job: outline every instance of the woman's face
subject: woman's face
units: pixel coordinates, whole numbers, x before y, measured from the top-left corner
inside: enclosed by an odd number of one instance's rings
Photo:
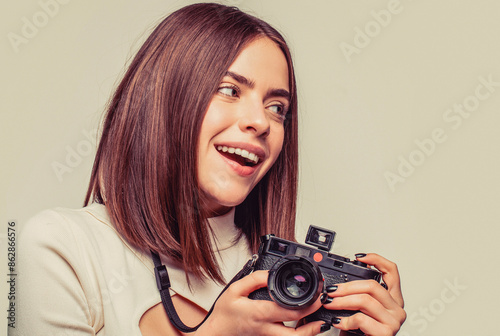
[[[230,208],[242,203],[254,187],[273,165],[282,148],[284,135],[284,118],[289,106],[289,88],[288,67],[284,54],[275,43],[268,38],[263,37],[253,41],[242,51],[229,68],[212,99],[202,123],[198,147],[198,179],[207,209],[212,215],[226,213]]]

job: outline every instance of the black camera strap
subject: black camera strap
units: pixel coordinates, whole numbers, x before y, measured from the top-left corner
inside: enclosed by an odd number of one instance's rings
[[[152,258],[155,266],[155,275],[162,302],[170,322],[180,331],[186,333],[194,332],[205,322],[212,312],[216,303],[219,298],[231,284],[249,274],[253,271],[257,255],[254,255],[245,265],[233,278],[225,287],[218,296],[202,322],[200,322],[196,327],[190,327],[184,324],[178,315],[173,304],[170,292],[170,281],[166,267],[161,262],[160,256],[155,252],[151,251]]]

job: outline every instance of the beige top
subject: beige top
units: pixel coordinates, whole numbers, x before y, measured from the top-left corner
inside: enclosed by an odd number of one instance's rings
[[[161,301],[156,284],[151,257],[129,246],[114,229],[110,222],[105,206],[98,204],[93,204],[85,208],[76,210],[62,209],[48,210],[39,214],[26,223],[19,235],[17,277],[16,326],[12,334],[19,336],[100,335],[140,335],[139,320],[146,311]],[[228,282],[243,266],[251,256],[246,239],[242,237],[235,245],[234,241],[239,232],[234,226],[234,210],[225,215],[209,220],[217,238],[217,259],[225,278]],[[179,266],[162,257],[168,269],[173,292],[183,296],[206,310],[210,308],[223,287],[213,282],[202,283],[193,281],[193,292],[188,289],[184,273]]]

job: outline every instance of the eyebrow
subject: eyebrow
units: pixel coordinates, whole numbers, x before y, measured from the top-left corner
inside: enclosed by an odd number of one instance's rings
[[[255,82],[239,74],[229,71],[228,70],[224,76],[228,76],[232,78],[241,84],[242,84],[251,88],[255,88]],[[289,91],[284,89],[270,89],[266,94],[264,99],[268,99],[270,97],[281,97],[285,98],[290,101],[291,99],[291,95]]]
[[[251,88],[254,88],[255,84],[254,82],[243,76],[233,72],[229,71],[227,71],[226,74],[226,76],[232,77],[233,79],[237,81],[241,84],[243,84]]]

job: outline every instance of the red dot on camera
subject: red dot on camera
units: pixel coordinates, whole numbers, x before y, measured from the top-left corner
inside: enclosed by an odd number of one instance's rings
[[[314,261],[319,262],[323,259],[323,255],[321,253],[317,252],[318,253],[315,253],[313,257]]]

